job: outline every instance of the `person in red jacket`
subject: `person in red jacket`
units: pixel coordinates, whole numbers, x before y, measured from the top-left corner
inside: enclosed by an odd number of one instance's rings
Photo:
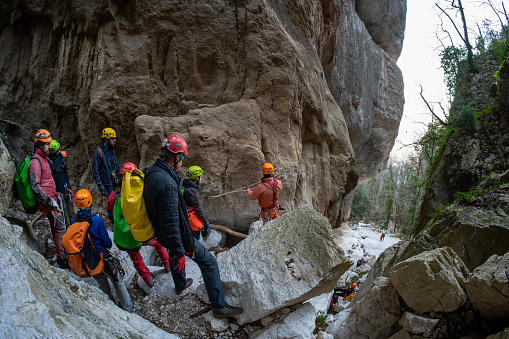
[[[58,266],[65,268],[68,267],[62,253],[62,234],[66,231],[65,220],[62,211],[62,204],[56,190],[56,186],[54,181],[49,163],[47,159],[50,149],[50,144],[52,140],[51,133],[43,129],[39,129],[36,133],[34,140],[34,152],[30,161],[28,169],[30,181],[30,185],[38,201],[39,207],[42,213],[48,218],[54,242],[57,261]]]
[[[278,218],[279,204],[278,200],[282,187],[282,183],[274,178],[274,169],[273,165],[269,163],[265,163],[262,168],[263,177],[260,183],[252,190],[246,183],[246,188],[247,194],[250,200],[258,200],[258,203],[261,208],[261,213],[263,224],[270,220]]]

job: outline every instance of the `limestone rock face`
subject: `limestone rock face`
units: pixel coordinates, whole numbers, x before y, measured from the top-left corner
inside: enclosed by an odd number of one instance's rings
[[[429,336],[429,333],[433,330],[437,323],[438,323],[439,319],[433,319],[421,316],[407,311],[403,315],[399,322],[400,325],[406,330],[414,334],[424,334],[425,336]]]
[[[374,41],[379,45],[390,55],[392,59],[396,61],[399,57],[401,53],[404,35],[406,20],[406,1],[399,0],[395,1],[386,0],[373,2],[368,0],[360,0],[356,2],[356,10]]]
[[[379,5],[384,14],[378,22],[360,6],[361,19],[355,10],[354,1],[280,1],[252,0],[244,2],[218,1],[169,2],[100,0],[59,2],[22,0],[0,3],[0,46],[0,127],[8,135],[7,146],[17,160],[30,151],[33,134],[41,127],[50,130],[68,153],[67,163],[72,185],[91,186],[90,157],[99,144],[101,130],[108,126],[118,131],[116,152],[120,162],[129,161],[145,164],[155,156],[164,133],[171,131],[195,138],[189,144],[191,154],[185,165],[200,164],[210,176],[210,192],[219,193],[259,179],[262,162],[273,162],[276,166],[276,174],[284,181],[283,206],[291,208],[303,202],[310,204],[336,226],[349,212],[343,200],[358,182],[357,168],[363,180],[373,177],[387,158],[396,136],[403,105],[402,75],[395,63],[395,37],[399,37],[406,8],[400,0],[394,6]],[[256,206],[232,205],[237,199],[233,195],[223,199],[212,199],[205,208],[214,222],[240,223],[235,228],[243,230],[246,219],[257,217]],[[225,151],[227,145],[238,145],[236,152],[244,148],[244,156]],[[161,117],[170,128],[157,126]],[[150,116],[143,123],[135,120],[139,116]],[[215,132],[210,126],[220,127]]]
[[[236,318],[240,325],[258,320],[284,307],[299,303],[332,290],[339,278],[353,263],[333,241],[331,227],[326,219],[308,206],[304,205],[291,212],[254,230],[246,239],[230,250],[219,254],[217,258],[227,301],[234,305],[241,305],[245,311]]]
[[[386,36],[378,25],[388,28],[391,24],[384,24],[382,21],[391,16],[388,3],[393,3],[398,16],[405,16],[406,10],[406,1],[377,1],[375,6],[372,1],[357,1],[357,9],[362,17],[357,16],[352,2],[346,1],[339,16],[340,28],[337,32],[338,38],[338,52],[331,57],[331,62],[324,65],[325,76],[332,94],[343,112],[356,158],[359,175],[359,184],[372,178],[381,171],[387,160],[397,135],[404,105],[403,88],[403,80],[401,72],[389,55],[376,44],[377,39],[383,40],[382,36]],[[374,35],[381,34],[376,38],[372,38],[365,26],[372,27]],[[367,5],[372,8],[373,12],[366,9]],[[377,82],[378,86],[366,86]],[[373,20],[373,14],[378,18]],[[363,16],[367,22],[362,21]]]
[[[12,160],[9,152],[5,146],[2,139],[0,137],[0,196],[2,197],[0,200],[0,215],[4,216],[9,206],[13,196],[14,186],[14,180],[16,169]]]
[[[503,324],[509,322],[509,252],[502,256],[495,255],[489,258],[485,263],[474,270],[471,278],[467,281],[466,288],[468,296],[474,307],[480,310],[482,316],[495,324]]]
[[[374,281],[369,291],[359,303],[337,314],[334,319],[334,322],[328,326],[326,332],[334,335],[334,338],[358,338],[362,339],[373,338],[388,338],[395,332],[398,325],[398,321],[401,317],[400,304],[396,290],[390,279],[385,277],[380,277]]]
[[[473,270],[495,254],[500,256],[509,251],[509,243],[505,240],[509,235],[509,194],[500,194],[494,198],[491,203],[493,207],[489,209],[480,208],[473,206],[466,206],[454,205],[446,208],[435,218],[429,222],[424,231],[414,238],[401,255],[401,261],[422,252],[440,247],[449,246],[456,252],[469,270]]]
[[[315,308],[309,303],[305,303],[301,308],[296,311],[291,313],[282,323],[277,323],[265,329],[255,333],[250,337],[253,339],[288,339],[295,338],[310,339],[314,338],[313,332],[315,328]]]
[[[463,264],[460,258],[456,255],[452,249],[447,247],[425,252],[397,264],[391,270],[391,278],[394,285],[399,294],[409,306],[419,313],[428,312],[452,312],[464,304],[467,300],[467,296],[463,290],[461,285],[466,280],[468,272],[461,268]]]
[[[92,331],[104,337],[131,338],[153,337],[162,338],[179,338],[164,331],[137,315],[123,311],[112,302],[97,288],[72,278],[63,270],[50,266],[42,256],[34,252],[20,239],[21,227],[12,225],[4,218],[0,216],[0,278],[2,289],[0,300],[2,315],[0,319],[0,337],[55,337],[64,336],[78,338],[90,337]]]

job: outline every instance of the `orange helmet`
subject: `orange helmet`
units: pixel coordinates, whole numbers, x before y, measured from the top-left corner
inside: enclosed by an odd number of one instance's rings
[[[41,129],[37,131],[35,135],[34,142],[40,141],[44,143],[49,142],[49,144],[52,140],[51,133],[48,131],[44,129]]]
[[[361,260],[364,261],[365,259],[363,256]]]
[[[75,195],[75,197],[76,207],[81,208],[86,208],[91,206],[92,202],[92,196],[90,192],[86,189],[82,189],[78,191],[77,191]]]
[[[181,137],[177,135],[172,134],[163,140],[161,147],[166,149],[171,152],[176,154],[181,153],[185,155],[189,154],[188,153],[188,147],[186,141]]]
[[[127,172],[132,173],[134,169],[138,168],[137,167],[134,163],[130,162],[125,162],[120,169],[119,174],[121,175],[125,173],[123,172]]]
[[[272,174],[274,173],[274,169],[273,165],[269,163],[265,163],[262,167],[262,173],[265,174]]]
[[[356,283],[352,283],[351,286],[353,288],[357,287],[357,284]]]

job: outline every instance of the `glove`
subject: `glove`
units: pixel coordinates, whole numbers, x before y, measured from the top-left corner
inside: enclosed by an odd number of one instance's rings
[[[58,209],[58,205],[56,201],[52,200],[51,199],[50,209]]]
[[[185,256],[181,256],[183,257],[177,258],[178,262],[178,264],[175,269],[177,271],[185,271]]]
[[[65,159],[67,156],[67,152],[65,151],[60,151],[60,152]]]
[[[106,197],[108,197],[108,193],[106,189],[105,188],[101,188],[100,190],[102,195]]]
[[[206,240],[206,238],[210,235],[211,231],[210,227],[208,226],[211,224],[207,223],[201,230],[201,234],[204,240]]]

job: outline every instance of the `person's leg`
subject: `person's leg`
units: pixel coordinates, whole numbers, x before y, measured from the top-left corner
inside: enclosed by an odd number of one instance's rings
[[[112,294],[109,283],[108,282],[107,275],[103,273],[93,276],[93,277],[97,282],[99,286],[99,289],[105,293],[109,298],[111,300],[115,303],[115,300]]]
[[[104,258],[105,271],[111,279],[119,299],[120,306],[126,311],[131,312],[133,307],[132,301],[124,283],[123,279],[120,274],[118,270],[113,263],[111,256],[105,259]]]
[[[263,225],[265,225],[267,221],[266,218],[266,212],[263,210],[261,210],[261,216]]]
[[[51,211],[46,215],[49,221],[52,234],[55,245],[55,249],[57,260],[63,261],[62,244],[62,234],[65,233],[65,223],[63,223],[63,215],[59,212]]]
[[[177,271],[176,268],[178,262],[175,258],[175,260],[170,260],[169,265],[170,263],[170,270],[175,285],[175,289],[178,290],[183,290],[187,285],[185,269],[184,271]]]
[[[146,267],[141,254],[140,252],[127,252],[130,257],[137,272],[142,279],[148,284],[150,279],[149,280],[151,273]]]
[[[270,219],[271,220],[277,219],[278,217],[278,213],[277,213],[279,208],[277,207],[274,208],[269,211]]]
[[[164,267],[167,271],[170,267],[169,260],[169,256],[167,250],[163,246],[158,243],[156,239],[153,239],[150,243],[149,245],[154,247],[159,256]]]
[[[195,251],[192,260],[196,262],[200,268],[211,304],[214,309],[223,309],[227,304],[224,298],[224,291],[221,283],[218,265],[214,256],[207,251],[201,243],[195,241]]]

